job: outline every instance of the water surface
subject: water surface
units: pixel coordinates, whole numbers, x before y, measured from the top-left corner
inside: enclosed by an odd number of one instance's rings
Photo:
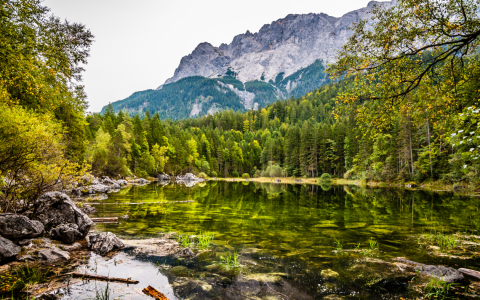
[[[159,272],[157,262],[186,266],[192,271],[186,276],[198,281],[205,277],[220,275],[230,280],[221,282],[220,290],[213,292],[208,289],[166,288],[164,293],[171,297],[195,299],[219,298],[244,299],[248,296],[253,299],[338,299],[336,295],[350,299],[393,299],[416,296],[409,290],[407,280],[399,279],[389,280],[384,278],[382,265],[375,265],[375,260],[387,260],[401,256],[419,262],[480,269],[478,259],[460,260],[434,257],[418,243],[417,234],[428,232],[466,232],[475,233],[480,222],[478,215],[478,198],[461,197],[448,193],[439,194],[433,192],[362,188],[345,186],[325,187],[310,185],[269,184],[250,182],[218,182],[212,181],[189,187],[176,184],[163,185],[156,183],[141,187],[130,187],[109,195],[105,200],[92,200],[97,211],[95,217],[129,216],[128,220],[122,220],[117,224],[97,224],[94,231],[110,231],[124,238],[141,238],[158,237],[170,231],[195,235],[206,232],[215,232],[215,238],[209,252],[192,261],[179,261],[152,257],[136,258],[146,261],[145,274],[156,273],[164,287],[165,277],[171,285],[181,287],[178,277],[164,271]],[[215,270],[207,267],[212,264],[220,265],[221,257],[228,252],[240,254],[240,262],[244,267],[233,270]],[[334,251],[340,249],[368,248],[370,240],[377,242],[379,251],[367,257],[353,252]],[[329,272],[338,273],[338,277],[328,277]],[[241,291],[249,289],[248,293],[243,295]],[[210,284],[219,282],[215,278]],[[253,284],[258,277],[259,284]]]

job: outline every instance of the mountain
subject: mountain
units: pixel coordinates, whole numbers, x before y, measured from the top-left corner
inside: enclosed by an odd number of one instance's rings
[[[162,118],[178,119],[203,115],[226,109],[242,110],[255,109],[259,106],[264,106],[279,99],[302,95],[329,82],[328,76],[324,73],[326,64],[334,62],[338,51],[353,33],[349,28],[358,21],[369,17],[369,13],[375,4],[382,5],[391,5],[391,2],[378,2],[372,1],[364,8],[350,12],[339,18],[332,17],[322,13],[318,14],[312,13],[287,16],[264,26],[256,33],[247,32],[236,36],[230,44],[222,44],[217,48],[206,42],[198,45],[191,54],[183,57],[173,76],[155,90],[149,90],[135,93],[126,99],[112,103],[115,111],[122,109],[134,114],[143,114],[147,109],[151,112],[159,112]]]

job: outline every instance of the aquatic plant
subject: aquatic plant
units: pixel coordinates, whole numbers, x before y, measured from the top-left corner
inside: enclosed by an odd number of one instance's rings
[[[456,248],[459,243],[459,242],[458,238],[453,235],[449,235],[438,232],[436,233],[427,233],[420,236],[420,238],[425,240],[427,243],[432,244],[438,246],[441,250],[445,251],[446,250],[451,250],[455,248]]]
[[[432,276],[429,281],[424,288],[424,292],[426,293],[425,298],[428,299],[454,299],[449,296],[450,290],[452,284],[449,284],[443,280],[434,276]]]
[[[221,256],[223,263],[226,267],[233,267],[235,268],[240,267],[239,260],[239,256],[236,250],[233,255],[229,252],[227,252],[225,256]]]
[[[197,235],[197,247],[201,249],[208,249],[210,245],[211,241],[213,241],[214,237],[214,233],[212,232],[208,232],[206,233]]]
[[[340,241],[339,241],[335,238],[333,239],[335,239],[334,243],[335,251],[338,253],[343,253],[343,246]]]
[[[181,246],[182,247],[186,248],[187,247],[192,247],[190,246],[194,243],[193,242],[189,234],[179,234],[177,238],[177,240]]]
[[[100,289],[97,289],[96,283],[95,286],[95,298],[91,298],[94,300],[110,300],[111,298],[109,285],[109,281],[107,281],[107,283],[105,287]]]
[[[47,276],[50,270],[49,268],[45,270],[40,268],[36,261],[31,268],[28,263],[12,269],[7,273],[0,275],[0,293],[10,293],[19,292],[26,289],[28,290],[29,286],[39,283],[46,282]]]

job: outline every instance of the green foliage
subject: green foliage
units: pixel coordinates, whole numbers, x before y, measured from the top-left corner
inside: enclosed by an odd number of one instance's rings
[[[318,183],[320,184],[324,183],[328,183],[332,181],[332,177],[331,175],[327,173],[323,173],[319,179],[318,178]]]
[[[207,176],[204,172],[200,172],[198,175],[199,178],[203,178],[203,179],[207,178]]]
[[[246,178],[244,179],[250,178],[250,175],[247,173],[243,173],[242,176],[242,178]]]
[[[229,251],[227,252],[226,252],[225,256],[221,256],[221,259],[226,268],[236,268],[240,267],[239,260],[239,256],[236,250],[233,254],[233,256]]]
[[[426,299],[454,299],[456,298],[449,296],[451,287],[452,284],[449,284],[443,280],[434,276],[431,276],[429,281],[426,285],[423,290],[426,295],[425,296]]]
[[[0,295],[8,295],[12,293],[22,292],[27,292],[28,288],[38,283],[42,283],[47,281],[47,277],[51,269],[43,269],[35,262],[33,266],[29,267],[28,263],[13,268],[8,272],[0,275]]]
[[[203,234],[200,233],[197,237],[197,247],[200,249],[208,249],[210,245],[210,244],[214,239],[214,233],[212,232],[208,232]]]

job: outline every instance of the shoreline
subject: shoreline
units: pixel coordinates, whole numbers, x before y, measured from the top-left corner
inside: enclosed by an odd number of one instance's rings
[[[397,188],[414,191],[418,190],[434,192],[448,192],[463,196],[475,197],[479,197],[480,193],[466,186],[457,186],[453,184],[446,184],[442,182],[431,182],[418,184],[413,182],[383,182],[375,181],[355,180],[339,178],[332,178],[331,185],[339,186],[340,185],[346,185],[373,188]],[[320,177],[309,178],[287,177],[273,177],[245,178],[237,177],[235,178],[216,178],[216,181],[237,182],[256,182],[263,183],[286,184],[291,184],[300,185],[305,184],[318,185],[318,180]]]

